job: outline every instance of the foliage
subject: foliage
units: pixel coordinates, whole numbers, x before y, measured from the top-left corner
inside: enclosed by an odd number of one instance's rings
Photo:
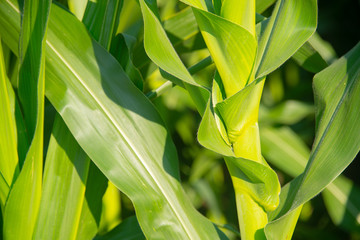
[[[359,189],[353,181],[340,175],[356,157],[360,149],[360,72],[360,44],[355,45],[348,53],[337,59],[334,48],[316,32],[318,21],[318,4],[316,0],[260,0],[256,1],[211,0],[100,0],[94,1],[0,0],[0,169],[1,239],[239,239],[287,239],[296,238],[319,239],[316,227],[307,232],[310,222],[320,214],[329,214],[336,234],[359,237],[360,227]],[[316,196],[322,191],[325,205]]]

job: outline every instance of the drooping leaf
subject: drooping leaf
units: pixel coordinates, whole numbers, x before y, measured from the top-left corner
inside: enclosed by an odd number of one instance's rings
[[[305,168],[310,155],[310,150],[300,138],[290,128],[286,127],[277,128],[271,127],[261,127],[260,131],[261,135],[262,152],[268,161],[284,172],[291,176],[295,177],[302,173]],[[357,206],[357,202],[359,201],[360,191],[358,187],[353,184],[350,180],[342,176],[338,176],[333,182],[328,185],[326,189],[322,192],[327,209],[334,223],[347,230],[355,231],[359,231],[358,218],[360,211]]]
[[[213,239],[225,237],[211,222],[199,214],[193,207],[183,191],[179,182],[176,151],[174,146],[159,115],[147,98],[134,86],[126,76],[117,61],[95,42],[90,39],[84,26],[73,16],[57,6],[53,5],[50,19],[47,46],[47,69],[46,95],[61,115],[72,133],[83,149],[105,175],[122,191],[133,201],[140,224],[147,238],[160,238],[169,237],[173,239]],[[0,25],[17,26],[16,2],[11,4],[5,4],[1,11],[11,11],[13,16],[0,24]],[[10,37],[5,41],[11,41]]]
[[[349,165],[359,151],[360,147],[360,125],[359,120],[360,114],[360,110],[354,106],[359,102],[360,90],[360,43],[350,51],[350,52],[314,77],[314,85],[316,109],[316,136],[309,161],[304,172],[283,188],[280,199],[280,205],[278,209],[270,215],[270,218],[279,221],[286,218],[294,210],[323,190],[329,184]],[[266,227],[265,231],[270,233],[280,231],[271,223]]]
[[[19,96],[24,113],[25,125],[31,139],[31,144],[26,156],[24,165],[19,175],[10,192],[4,215],[4,237],[7,239],[32,239],[34,229],[41,196],[41,186],[43,166],[43,133],[44,119],[45,67],[45,47],[47,24],[51,1],[47,0],[39,1],[34,1],[30,0],[24,2],[24,6],[21,25],[19,55],[21,61],[19,76]]]
[[[144,20],[144,41],[145,49],[150,59],[162,69],[167,72],[173,75],[177,78],[187,83],[199,86],[194,80],[182,62],[174,49],[163,28],[160,21],[157,16],[157,12],[152,7],[148,5],[148,1],[140,0],[140,4]]]

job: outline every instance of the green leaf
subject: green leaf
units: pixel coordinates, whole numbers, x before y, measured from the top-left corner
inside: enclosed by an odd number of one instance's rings
[[[309,149],[299,136],[298,136],[288,127],[274,128],[276,127],[270,127],[261,127],[260,131],[262,150],[263,155],[269,162],[290,176],[295,177],[301,174],[305,168],[307,162],[310,155],[310,151]]]
[[[68,4],[69,8],[70,11],[75,14],[76,17],[80,20],[82,20],[88,2],[88,0],[68,0]],[[89,1],[89,2],[93,2],[91,1]]]
[[[294,54],[310,37],[315,31],[317,23],[317,0],[304,0],[300,1],[294,0],[279,0],[276,5],[270,18],[261,22],[259,26],[261,30],[260,30],[257,60],[255,65],[256,73],[256,78],[260,78],[275,70]]]
[[[104,175],[96,166],[93,162],[90,162],[89,171],[86,185],[85,198],[82,207],[81,214],[78,227],[76,239],[93,239],[98,232],[100,221],[102,209],[102,199],[105,192],[108,184],[108,180]]]
[[[293,56],[293,58],[300,66],[309,71],[313,73],[317,73],[319,72],[328,66],[327,62],[324,59],[320,54],[315,48],[315,46],[311,44],[310,40],[315,37],[315,33],[309,40],[309,41],[304,44]]]
[[[258,114],[261,94],[264,85],[265,79],[261,79],[248,85],[240,91],[223,101],[216,104],[215,111],[220,117],[223,121],[227,129],[227,133],[230,143],[236,144],[239,139],[243,137],[244,132],[248,128],[253,125],[257,125],[258,119]],[[240,156],[235,152],[236,157],[246,157],[244,156]],[[246,145],[250,146],[250,143],[242,142]]]
[[[336,55],[335,51],[329,43],[325,41],[316,33],[311,36],[307,42],[293,55],[293,59],[305,69],[313,73],[317,73],[324,69],[336,59]]]
[[[77,143],[58,114],[54,123],[46,160],[44,175],[42,195],[37,222],[34,234],[34,239],[75,239],[80,219],[81,211],[85,196],[85,188],[88,176],[90,160]]]
[[[6,206],[4,216],[4,237],[7,239],[31,239],[34,229],[41,196],[41,186],[43,166],[43,133],[44,119],[45,65],[45,45],[47,22],[51,2],[49,0],[39,1],[33,1],[25,1],[21,24],[19,56],[21,61],[19,76],[19,96],[24,114],[26,128],[32,140],[30,147],[27,153],[24,165],[19,175],[10,192]]]
[[[2,45],[0,42],[0,101],[2,105],[0,112],[0,177],[0,195],[1,209],[3,209],[5,205],[9,190],[9,186],[11,186],[15,177],[17,177],[19,170],[18,162],[17,145],[17,138],[15,120],[15,113],[11,110],[15,108],[11,106],[10,92],[8,92],[9,87],[11,87],[7,78],[4,60],[3,57]],[[14,100],[11,104],[14,105]]]
[[[295,177],[302,173],[305,168],[310,155],[310,150],[302,140],[290,128],[286,127],[277,128],[271,127],[262,127],[260,130],[261,136],[262,152],[268,161],[284,172],[291,176]],[[349,179],[339,176],[331,183],[327,187],[322,193],[328,211],[334,223],[347,230],[354,231],[359,231],[359,219],[360,209],[356,206],[360,198],[360,189],[352,183]]]
[[[255,35],[255,0],[244,1],[230,0],[224,0],[222,4],[221,12],[221,16],[230,21],[235,23],[239,25],[245,29],[253,35]]]
[[[140,72],[134,65],[132,61],[132,53],[131,48],[132,50],[136,40],[136,39],[128,35],[124,34],[118,34],[113,40],[110,51],[112,55],[116,58],[121,65],[128,76],[135,85],[141,90],[143,89],[143,80],[142,76]]]
[[[207,105],[205,112],[200,124],[198,132],[198,140],[200,144],[209,149],[213,151],[221,154],[227,156],[234,156],[234,154],[230,145],[225,141],[223,137],[217,129],[218,129],[218,127],[215,119],[214,114],[209,102]]]
[[[230,97],[243,88],[247,83],[253,81],[250,75],[253,69],[255,58],[257,44],[254,35],[242,27],[228,20],[205,11],[193,7],[194,14],[202,34],[220,75],[225,89],[226,97]],[[240,41],[243,44],[239,44]]]
[[[106,49],[110,50],[112,40],[116,33],[118,26],[121,9],[123,4],[123,0],[99,0],[95,2],[88,1],[84,15],[82,21],[87,27],[94,38],[98,43]]]
[[[360,100],[360,43],[350,51],[350,52],[314,77],[314,86],[316,109],[316,136],[311,153],[309,161],[304,172],[283,188],[280,198],[280,205],[278,209],[270,215],[270,219],[278,220],[285,217],[302,204],[309,200],[320,192],[338,176],[351,162],[359,151],[360,147],[360,125],[359,121],[360,117],[360,109],[355,107]],[[266,231],[281,231],[270,224],[266,227]]]
[[[109,180],[130,198],[134,204],[138,220],[147,238],[196,239],[209,239],[226,238],[209,220],[199,214],[191,204],[181,187],[179,180],[179,174],[176,150],[158,113],[150,102],[131,82],[124,73],[117,61],[95,42],[90,39],[85,28],[75,17],[56,5],[53,5],[50,19],[47,46],[46,71],[47,76],[46,89],[46,95],[62,117],[79,144]],[[0,24],[0,25],[15,26],[18,15],[12,3],[3,5],[0,11],[11,11],[13,16]],[[10,36],[6,41],[12,41]]]
[[[133,216],[126,219],[122,222],[116,227],[108,233],[107,234],[95,237],[94,240],[116,240],[120,239],[125,240],[145,240],[145,238],[142,232],[137,220],[135,216]]]
[[[162,26],[160,21],[157,16],[157,12],[151,8],[146,1],[140,0],[140,4],[144,20],[144,44],[146,52],[150,59],[162,69],[167,72],[173,75],[177,78],[187,83],[199,86],[192,77],[180,59],[167,36]]]
[[[256,3],[256,11],[257,13],[261,13],[265,11],[267,9],[273,4],[274,4],[276,0],[257,0]]]
[[[1,212],[4,212],[4,208],[7,200],[8,194],[10,189],[5,179],[0,172],[0,200],[1,208]],[[2,220],[2,217],[1,218]]]

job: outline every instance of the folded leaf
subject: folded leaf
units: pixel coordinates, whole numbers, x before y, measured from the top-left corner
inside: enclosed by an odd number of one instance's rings
[[[254,35],[242,27],[228,20],[205,11],[193,7],[194,14],[199,25],[202,34],[220,75],[225,89],[226,97],[230,97],[243,88],[247,83],[253,81],[250,75],[253,69],[255,58],[257,44]]]

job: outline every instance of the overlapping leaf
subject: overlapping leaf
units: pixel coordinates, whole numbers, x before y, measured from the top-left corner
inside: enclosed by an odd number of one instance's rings
[[[0,197],[1,209],[3,212],[10,187],[11,186],[14,178],[19,171],[17,149],[15,121],[13,111],[12,113],[11,108],[8,90],[8,85],[9,85],[6,73],[2,50],[2,44],[0,44],[0,101],[2,105],[0,112],[0,160]]]
[[[126,194],[130,197],[134,204],[141,227],[148,238],[159,238],[170,237],[174,239],[213,239],[222,236],[208,220],[200,215],[191,205],[180,186],[175,147],[169,137],[160,117],[149,101],[136,88],[124,74],[121,68],[114,58],[110,57],[108,53],[89,38],[85,29],[73,16],[57,6],[53,5],[49,26],[47,46],[47,75],[46,94],[63,118],[77,140],[89,156],[113,183]],[[16,23],[18,15],[14,3],[10,4],[6,3],[1,6],[1,12],[6,11],[12,12],[11,17],[0,23],[2,29],[4,25],[19,27]],[[11,36],[4,41],[12,41]]]
[[[360,149],[360,134],[360,123],[359,125],[360,109],[353,107],[359,102],[360,90],[360,45],[358,44],[354,49],[330,66],[315,76],[314,80],[315,102],[317,107],[316,116],[316,136],[309,161],[304,172],[283,188],[281,195],[280,207],[275,212],[270,215],[270,219],[275,219],[274,222],[285,222],[291,212],[320,192],[340,174],[352,161]],[[271,223],[266,228],[266,232],[273,234],[281,230]]]
[[[305,0],[301,1],[293,0],[279,0],[276,5],[270,18],[260,23],[260,31],[259,42],[256,65],[256,78],[259,78],[268,74],[277,68],[293,55],[309,38],[315,31],[317,24],[317,0]]]
[[[44,119],[45,67],[45,45],[48,15],[50,10],[50,1],[46,0],[42,1],[33,1],[25,1],[21,26],[19,55],[21,63],[19,75],[19,96],[24,114],[26,128],[31,138],[31,144],[26,156],[25,162],[21,172],[10,192],[4,215],[4,237],[7,239],[32,239],[32,235],[34,230],[41,194],[41,186],[43,166],[43,133]]]
[[[34,234],[34,239],[75,239],[80,219],[81,211],[85,196],[85,188],[88,176],[90,160],[82,150],[73,137],[60,117],[58,115],[54,123],[54,127],[49,146],[45,165],[42,195],[37,222]]]

